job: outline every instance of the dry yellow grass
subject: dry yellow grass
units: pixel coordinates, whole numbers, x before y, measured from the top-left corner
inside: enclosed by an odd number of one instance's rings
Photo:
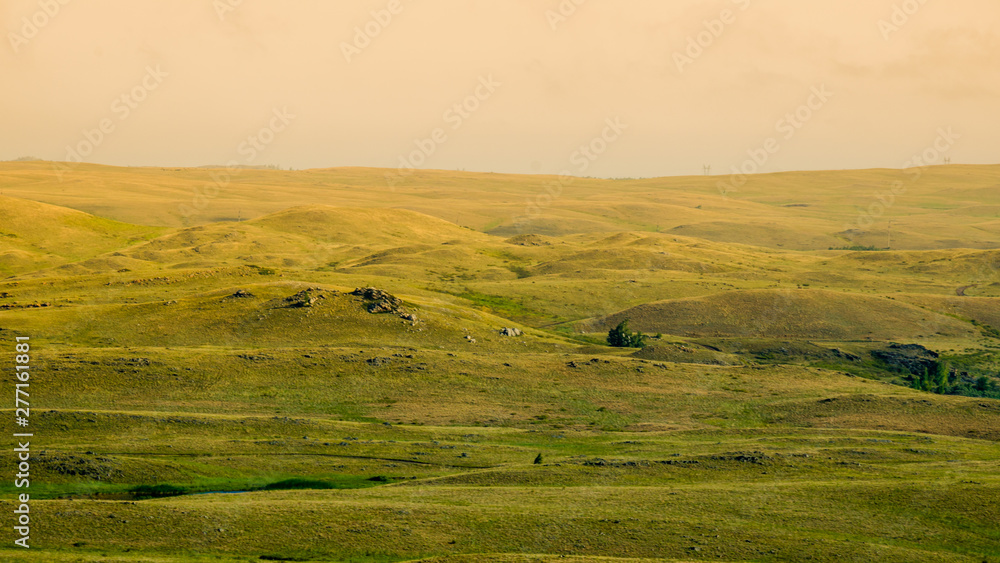
[[[124,168],[82,164],[63,170],[49,162],[0,162],[0,189],[4,194],[57,204],[132,223],[173,226],[184,225],[181,204],[193,209],[196,193],[213,195],[187,221],[192,224],[259,217],[297,206],[319,204],[343,207],[404,208],[441,218],[455,224],[507,235],[518,234],[514,224],[521,218],[529,231],[560,235],[575,233],[641,230],[688,234],[712,240],[793,249],[821,249],[852,244],[886,246],[889,219],[893,221],[894,249],[967,248],[991,248],[1000,240],[1000,201],[995,190],[997,166],[944,166],[928,168],[916,180],[912,171],[876,170],[780,173],[752,176],[745,186],[724,196],[717,187],[720,177],[687,177],[622,180],[576,179],[555,198],[544,198],[538,208],[530,206],[559,179],[553,177],[420,170],[395,187],[386,183],[384,170],[363,168],[314,169],[295,172],[251,169],[226,172],[212,169]],[[899,195],[887,198],[895,182],[903,184]]]
[[[820,290],[799,289],[795,290],[769,290],[731,291],[703,297],[647,303],[602,319],[599,326],[607,330],[628,317],[633,328],[647,332],[664,332],[681,336],[754,337],[825,340],[867,339],[884,341],[941,335],[946,336],[974,337],[977,333],[967,323],[883,297]]]

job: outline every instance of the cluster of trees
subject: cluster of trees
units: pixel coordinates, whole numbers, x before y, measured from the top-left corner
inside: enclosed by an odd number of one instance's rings
[[[635,332],[631,331],[628,325],[628,319],[625,319],[615,327],[609,331],[607,338],[608,344],[614,347],[635,348],[641,348],[646,346],[646,342],[647,336],[639,332]]]
[[[1000,399],[1000,385],[994,380],[986,376],[974,378],[967,374],[960,374],[946,362],[938,362],[931,368],[925,368],[922,373],[912,375],[909,379],[911,387],[924,391],[942,394]]]
[[[950,388],[951,384],[948,364],[945,362],[937,362],[932,369],[925,367],[922,373],[914,373],[910,378],[910,387],[920,390],[942,394],[946,394]]]

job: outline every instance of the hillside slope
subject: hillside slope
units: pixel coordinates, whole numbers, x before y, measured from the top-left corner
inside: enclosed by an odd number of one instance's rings
[[[586,232],[651,231],[670,232],[722,242],[735,242],[779,248],[813,250],[855,245],[883,247],[890,243],[894,249],[995,248],[1000,245],[1000,197],[997,182],[1000,166],[962,165],[929,167],[917,178],[913,171],[883,170],[792,172],[751,176],[738,190],[720,190],[727,177],[698,176],[616,180],[576,178],[560,183],[559,177],[425,170],[397,179],[393,169],[341,168],[288,171],[251,169],[225,170],[206,168],[122,168],[84,164],[71,165],[37,162],[0,162],[0,188],[5,194],[42,201],[136,224],[178,226],[256,218],[292,207],[317,204],[345,207],[408,209],[504,237],[533,233],[561,236]]]
[[[659,332],[683,336],[750,337],[837,340],[872,339],[877,340],[910,339],[927,335],[972,336],[976,333],[968,324],[884,297],[817,290],[757,290],[753,291],[733,291],[702,297],[661,301],[640,305],[601,319],[599,325],[604,331],[627,318],[635,329],[650,332]]]
[[[218,170],[76,166],[58,179],[44,163],[2,163],[2,192],[30,194],[50,204],[4,198],[0,246],[16,269],[0,274],[0,350],[31,343],[31,461],[32,550],[0,549],[0,559],[15,561],[407,561],[630,561],[779,561],[979,562],[1000,559],[997,507],[1000,502],[1000,286],[992,167],[934,168],[892,208],[894,250],[839,249],[886,233],[839,234],[900,171],[781,174],[756,178],[723,198],[711,177],[626,180],[576,179],[518,229],[514,224],[553,178],[423,171],[390,188],[382,170],[239,171],[184,224],[177,209]],[[651,336],[644,350],[608,347],[605,331],[625,317]],[[0,481],[0,507],[11,512],[19,487]],[[137,227],[52,205],[52,201],[123,220],[169,227]],[[10,476],[17,458],[3,457]]]
[[[71,209],[5,196],[0,198],[0,274],[13,275],[76,261],[135,244],[154,236],[164,229],[133,225],[95,216]]]

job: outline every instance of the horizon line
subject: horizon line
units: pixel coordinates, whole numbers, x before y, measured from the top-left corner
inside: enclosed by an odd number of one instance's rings
[[[439,173],[462,173],[480,175],[488,175],[492,174],[514,176],[553,177],[566,177],[597,180],[649,180],[663,178],[725,178],[737,176],[751,177],[783,174],[868,171],[886,171],[899,172],[916,169],[955,167],[981,167],[1000,166],[1000,162],[995,163],[938,163],[904,168],[888,167],[854,168],[828,168],[783,170],[770,172],[711,174],[684,174],[653,176],[583,176],[564,173],[537,173],[505,172],[436,168],[422,168],[406,169],[409,174],[422,172]],[[284,167],[274,164],[264,165],[242,164],[235,165],[219,164],[208,164],[193,166],[161,165],[123,165],[89,162],[58,161],[26,157],[21,157],[16,159],[2,160],[0,164],[19,163],[51,163],[63,171],[74,166],[87,165],[112,168],[126,168],[192,170],[231,169],[283,172],[303,172],[329,170],[354,169],[373,170],[398,173],[401,169],[397,167],[387,167],[352,165],[301,168]]]

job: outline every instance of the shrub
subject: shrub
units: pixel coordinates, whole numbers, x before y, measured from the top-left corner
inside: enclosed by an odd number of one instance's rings
[[[632,332],[628,326],[628,319],[625,319],[614,328],[609,331],[607,339],[608,344],[614,347],[641,348],[646,346],[646,336],[639,332]]]
[[[143,499],[158,498],[183,495],[187,493],[185,489],[171,485],[165,484],[160,484],[151,486],[147,485],[142,485],[133,488],[129,491],[135,499]]]
[[[286,490],[309,489],[330,489],[337,488],[333,484],[325,481],[297,478],[293,478],[269,484],[263,487],[263,490]]]

